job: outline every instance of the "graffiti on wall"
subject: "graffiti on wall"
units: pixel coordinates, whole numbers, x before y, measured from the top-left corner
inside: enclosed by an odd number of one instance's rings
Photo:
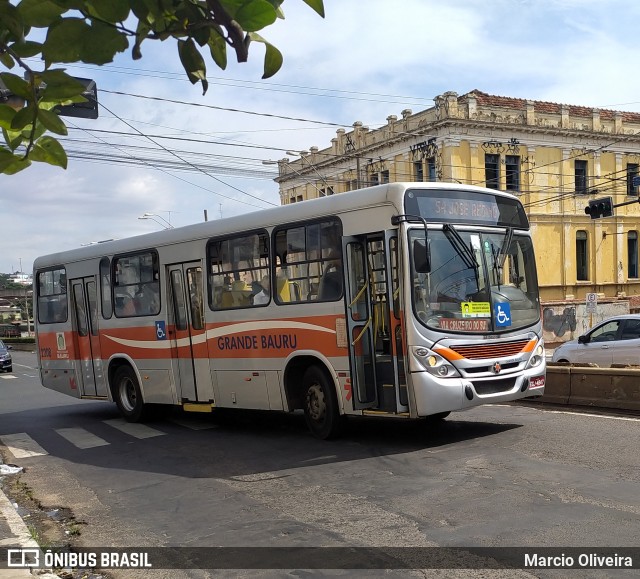
[[[579,335],[586,333],[589,329],[611,316],[629,314],[629,300],[617,300],[598,303],[596,312],[587,311],[585,303],[563,304],[544,305],[542,312],[543,334],[546,343],[552,344],[577,339]]]
[[[576,307],[565,307],[562,313],[556,314],[553,308],[549,307],[543,310],[543,331],[552,333],[555,337],[562,337],[567,331],[574,332],[577,326],[576,313]]]

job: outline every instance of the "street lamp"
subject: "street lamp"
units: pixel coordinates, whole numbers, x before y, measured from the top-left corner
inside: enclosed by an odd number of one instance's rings
[[[165,219],[157,214],[149,213],[145,213],[137,219],[141,220],[151,220],[155,222],[165,229],[174,229],[173,225]]]

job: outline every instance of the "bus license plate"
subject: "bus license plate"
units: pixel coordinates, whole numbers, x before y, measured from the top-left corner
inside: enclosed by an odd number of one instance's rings
[[[539,376],[530,379],[530,384],[529,388],[531,389],[544,387],[545,383],[545,376]]]

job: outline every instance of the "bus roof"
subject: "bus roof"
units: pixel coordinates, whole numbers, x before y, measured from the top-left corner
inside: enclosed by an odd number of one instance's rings
[[[68,263],[146,248],[196,240],[228,234],[238,231],[256,229],[354,211],[366,207],[392,205],[402,213],[404,194],[408,188],[476,191],[514,198],[512,194],[475,186],[440,182],[395,182],[330,196],[254,211],[236,216],[188,225],[116,240],[112,240],[41,256],[34,261],[34,270],[45,268],[54,265]]]

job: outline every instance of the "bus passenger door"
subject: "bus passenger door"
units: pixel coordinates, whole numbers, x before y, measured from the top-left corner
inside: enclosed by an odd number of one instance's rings
[[[206,339],[206,330],[204,318],[203,281],[201,262],[191,262],[167,266],[168,273],[170,304],[172,310],[174,330],[168,335],[172,341],[173,359],[175,370],[177,392],[181,402],[207,402],[213,400]]]
[[[406,390],[402,342],[402,333],[398,309],[399,305],[397,239],[394,232],[380,233],[363,236],[343,238],[343,251],[346,263],[345,276],[347,320],[354,408],[368,409],[392,413],[406,411]]]
[[[78,354],[80,367],[77,375],[81,381],[79,385],[82,396],[107,397],[107,392],[100,346],[98,322],[98,314],[97,285],[94,277],[86,277],[71,280],[73,316],[73,322],[75,326],[74,339],[75,350]]]

